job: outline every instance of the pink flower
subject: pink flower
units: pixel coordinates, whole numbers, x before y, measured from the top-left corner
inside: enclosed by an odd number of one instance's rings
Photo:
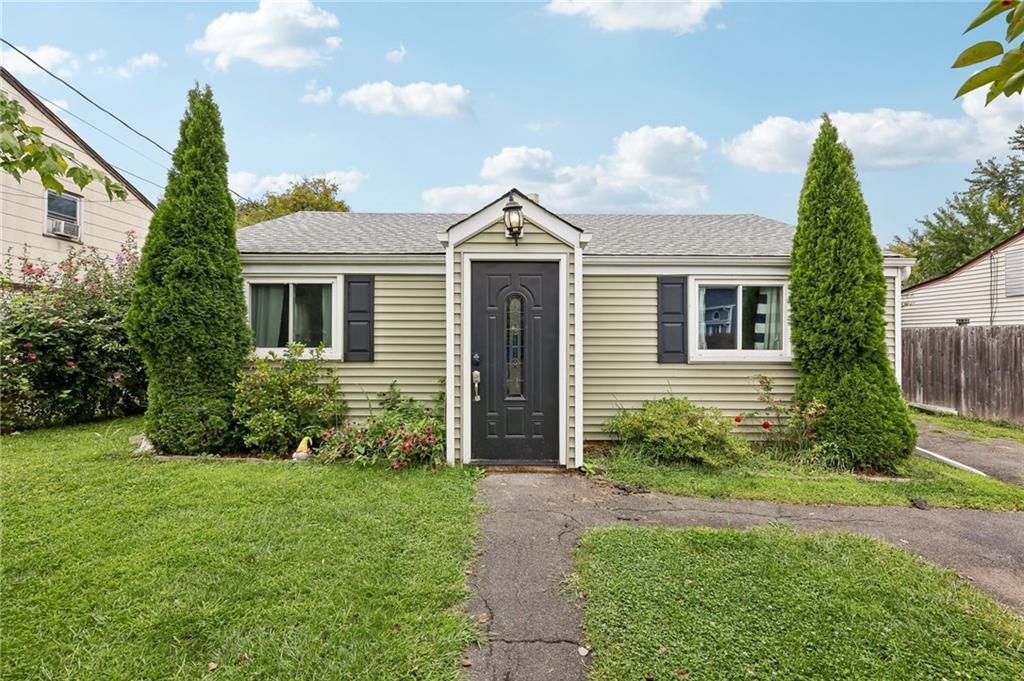
[[[74,368],[76,365],[74,361],[70,359],[66,360],[66,365],[70,368]]]
[[[35,361],[37,359],[37,355],[34,353],[29,353],[28,355],[28,359],[31,361]]]
[[[28,349],[30,349],[34,347],[32,342],[30,341],[28,341],[24,343],[24,347]]]

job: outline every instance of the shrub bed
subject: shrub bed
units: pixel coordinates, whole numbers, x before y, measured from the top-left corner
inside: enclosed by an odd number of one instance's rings
[[[346,423],[341,429],[332,429],[324,434],[323,443],[317,450],[316,459],[323,462],[346,460],[361,464],[386,463],[395,469],[400,469],[414,462],[434,466],[445,462],[444,391],[438,393],[434,407],[422,405],[412,398],[402,394],[394,382],[388,391],[380,394],[381,411],[360,423]]]
[[[6,271],[0,289],[0,393],[0,419],[4,431],[61,425],[135,413],[146,409],[146,374],[141,358],[128,341],[124,324],[138,262],[138,248],[131,230],[112,264],[93,249],[72,249],[62,261],[54,266],[19,258],[18,272]]]
[[[641,410],[633,411],[622,410],[605,424],[607,432],[622,438],[626,444],[655,459],[664,462],[687,462],[718,466],[736,463],[749,453],[749,443],[731,432],[732,422],[717,409],[700,407],[683,398],[667,397],[658,400],[645,402]]]
[[[283,357],[279,358],[272,353],[266,358],[253,358],[248,371],[244,372],[237,386],[232,415],[241,429],[244,444],[256,453],[281,456],[293,451],[305,436],[316,441],[327,428],[337,427],[347,410],[347,405],[341,395],[335,373],[322,365],[323,348],[310,349],[305,357],[306,349],[299,344],[291,344],[286,349]]]

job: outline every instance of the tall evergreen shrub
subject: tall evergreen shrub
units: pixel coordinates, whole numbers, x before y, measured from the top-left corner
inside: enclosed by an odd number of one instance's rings
[[[146,434],[158,450],[174,454],[224,453],[239,445],[231,417],[234,388],[251,346],[235,232],[235,208],[228,190],[227,155],[221,118],[210,88],[197,86],[188,93],[188,107],[183,118],[164,197],[156,208],[144,246],[136,287],[126,322],[130,338],[146,363],[149,380]]]
[[[851,467],[890,471],[912,452],[917,434],[887,356],[884,312],[886,289],[881,251],[872,232],[870,218],[855,171],[852,153],[838,138],[837,130],[825,115],[810,158],[801,195],[792,256],[791,291],[792,341],[795,363],[801,374],[795,393],[796,400],[821,400],[829,409],[819,422],[818,439],[836,443]]]

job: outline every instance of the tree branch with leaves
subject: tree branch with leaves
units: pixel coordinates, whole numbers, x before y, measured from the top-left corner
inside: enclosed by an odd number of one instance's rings
[[[963,51],[954,62],[953,69],[977,65],[1001,56],[998,63],[986,67],[968,78],[957,93],[956,98],[989,84],[989,90],[986,96],[986,106],[1001,95],[1007,97],[1021,93],[1024,88],[1024,44],[1012,49],[1011,44],[1024,33],[1024,0],[992,0],[964,31],[969,32],[1004,14],[1007,25],[1004,41],[1006,45],[997,40],[988,40],[977,43]]]
[[[23,176],[33,171],[37,173],[44,187],[59,192],[64,192],[63,180],[69,180],[81,189],[94,182],[102,183],[109,199],[125,200],[128,194],[126,188],[102,172],[78,162],[73,153],[59,145],[47,143],[43,138],[43,131],[41,127],[29,125],[24,119],[25,109],[19,102],[0,92],[0,168],[20,183]]]

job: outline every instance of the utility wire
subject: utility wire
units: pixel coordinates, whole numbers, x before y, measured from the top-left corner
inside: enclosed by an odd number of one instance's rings
[[[0,37],[0,41],[18,53],[37,67],[73,91],[85,100],[117,121],[132,132],[149,142],[168,155],[173,157],[173,153],[148,136],[136,129],[121,118],[86,95],[76,87],[60,76],[51,71],[5,38]],[[114,166],[118,170],[155,186],[160,186],[153,182],[140,177],[130,172]],[[229,187],[229,191],[238,198],[247,202],[252,201]]]
[[[165,187],[153,181],[113,164],[109,164],[115,169],[124,174],[129,175],[137,179],[160,189],[164,191]],[[66,143],[59,138],[52,135],[44,131],[43,130],[42,135],[47,138],[52,140],[57,143],[62,145]]]
[[[36,91],[29,89],[31,93],[44,102],[59,109],[63,112],[73,117],[79,121],[142,157],[165,171],[170,169],[158,161],[128,144],[76,114],[56,101],[48,99]]]
[[[137,130],[122,119],[90,98],[77,88],[61,77],[40,64],[36,60],[19,48],[8,41],[7,39],[0,37],[0,41],[17,52],[39,68],[68,87],[84,99],[119,122],[137,135],[145,139],[169,155],[173,155],[171,152],[151,138]]]

